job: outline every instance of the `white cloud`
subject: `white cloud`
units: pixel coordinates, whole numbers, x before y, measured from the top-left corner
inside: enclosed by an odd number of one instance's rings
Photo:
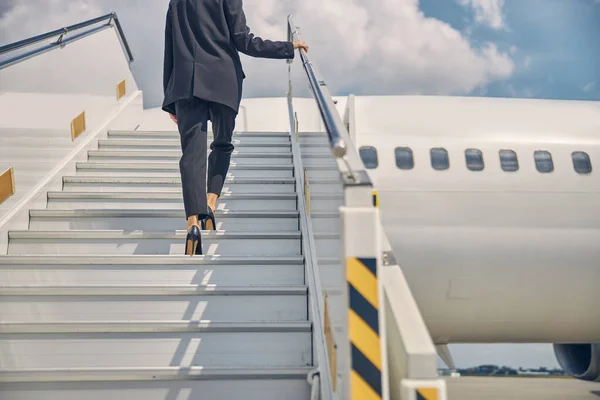
[[[473,10],[475,14],[475,18],[478,23],[486,24],[495,29],[498,30],[506,28],[503,12],[504,0],[458,0],[459,3],[465,6],[470,6]]]
[[[492,43],[477,49],[458,31],[440,20],[424,17],[417,0],[280,0],[244,0],[248,23],[254,33],[262,37],[277,40],[286,40],[286,16],[294,13],[302,37],[311,47],[311,58],[333,91],[375,95],[398,94],[466,94],[485,87],[488,83],[510,77],[514,71],[514,64],[510,55],[502,52]],[[7,41],[16,40],[73,23],[114,10],[118,13],[136,57],[133,69],[139,84],[144,89],[147,103],[154,106],[160,103],[162,92],[161,82],[164,17],[168,0],[80,0],[76,2],[68,0],[18,0],[18,5],[0,19],[0,37]],[[287,88],[287,67],[283,61],[253,59],[243,56],[243,64],[248,77],[245,83],[245,97],[274,96],[285,96]],[[295,94],[309,96],[308,85],[297,60],[294,64]],[[481,6],[482,14],[487,16],[494,7]],[[502,0],[492,1],[501,10]],[[468,0],[474,3],[487,3],[482,0]],[[492,17],[491,24],[499,24]]]
[[[591,92],[595,87],[596,85],[596,81],[591,81],[593,82],[590,82],[583,87],[582,90],[587,93]],[[600,2],[600,0],[597,1]]]

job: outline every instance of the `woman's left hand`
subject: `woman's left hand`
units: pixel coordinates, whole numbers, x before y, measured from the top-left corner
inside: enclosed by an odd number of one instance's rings
[[[169,115],[171,119],[172,119],[175,124],[178,124],[178,120],[176,115],[170,114]]]

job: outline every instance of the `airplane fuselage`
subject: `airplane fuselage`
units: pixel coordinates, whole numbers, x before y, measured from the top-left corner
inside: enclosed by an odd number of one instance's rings
[[[600,227],[600,180],[597,170],[600,166],[600,105],[592,103],[525,100],[422,97],[407,97],[391,102],[359,121],[355,142],[365,155],[366,164],[375,167],[372,146],[377,152],[376,168],[367,169],[379,193],[384,228],[432,335],[436,343],[516,342],[531,343],[600,343]],[[377,121],[377,112],[394,112],[393,126]]]

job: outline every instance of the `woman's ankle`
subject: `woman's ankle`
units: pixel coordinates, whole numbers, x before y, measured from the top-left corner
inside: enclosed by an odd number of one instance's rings
[[[213,193],[208,193],[207,197],[208,203],[207,201],[208,206],[213,213],[216,211],[218,199],[219,197],[217,194]]]
[[[197,215],[187,218],[189,219],[187,220],[188,226],[188,230],[190,230],[193,226],[197,226],[200,227],[199,219]]]

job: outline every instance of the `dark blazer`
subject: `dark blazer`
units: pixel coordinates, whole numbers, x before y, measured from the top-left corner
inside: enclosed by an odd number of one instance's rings
[[[253,57],[280,59],[293,59],[295,54],[292,42],[264,40],[253,35],[247,25],[241,0],[170,0],[166,23],[163,85],[165,94],[162,110],[176,115],[174,104],[178,100],[196,97],[201,99],[226,105],[238,112],[242,94],[242,82],[246,76],[242,68],[238,51]]]

